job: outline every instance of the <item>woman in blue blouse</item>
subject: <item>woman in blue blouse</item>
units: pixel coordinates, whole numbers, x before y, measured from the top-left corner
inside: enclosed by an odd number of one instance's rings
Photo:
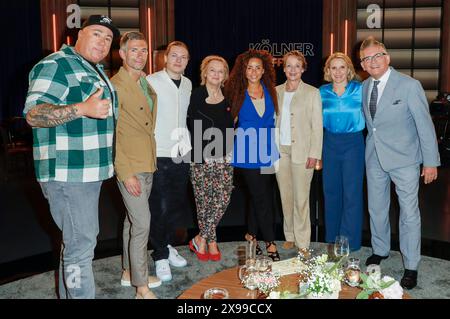
[[[275,243],[273,201],[274,182],[273,172],[268,171],[280,157],[275,144],[274,132],[275,124],[275,114],[278,110],[275,86],[276,77],[272,62],[272,56],[266,51],[250,50],[240,54],[237,58],[225,88],[226,95],[231,105],[231,113],[237,124],[236,126],[235,139],[232,162],[236,172],[240,173],[249,191],[254,210],[250,210],[247,240],[256,241],[256,237],[259,232],[266,243],[266,250],[269,257],[276,261],[280,259]]]
[[[324,79],[331,83],[321,86],[320,90],[323,106],[324,141],[323,146],[323,185],[325,205],[325,226],[326,230],[325,241],[332,244],[338,235],[346,236],[349,240],[349,244],[352,251],[359,250],[361,246],[363,207],[364,145],[363,130],[365,126],[362,107],[362,84],[354,80],[355,74],[354,68],[349,57],[342,53],[336,52],[327,59],[324,69]]]

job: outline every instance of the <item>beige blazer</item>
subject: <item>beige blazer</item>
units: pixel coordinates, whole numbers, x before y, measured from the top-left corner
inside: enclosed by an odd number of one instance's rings
[[[157,99],[156,94],[152,87],[147,83],[147,88],[154,104],[153,111],[151,111],[146,98],[139,84],[131,78],[125,69],[122,66],[119,71],[111,80],[117,91],[119,104],[118,119],[116,126],[115,157],[115,169],[118,180],[122,181],[139,173],[148,172],[154,172],[156,169],[156,145],[154,133],[157,109]]]
[[[276,123],[277,133],[280,126],[282,116],[290,116],[291,136],[291,159],[294,164],[305,164],[308,158],[321,159],[322,154],[323,132],[322,109],[322,104],[320,95],[320,91],[316,88],[301,81],[292,99],[290,106],[291,114],[283,114],[283,103],[286,83],[280,85],[276,87],[279,106],[279,113],[276,119]],[[280,144],[280,135],[276,133],[276,141],[278,147]]]

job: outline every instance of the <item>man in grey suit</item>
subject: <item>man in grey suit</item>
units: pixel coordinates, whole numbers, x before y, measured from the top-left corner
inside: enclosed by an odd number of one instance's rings
[[[403,288],[412,289],[417,285],[417,271],[420,258],[421,244],[421,224],[418,203],[419,176],[424,177],[424,183],[429,184],[437,178],[437,167],[440,163],[436,136],[425,94],[420,82],[389,67],[390,57],[384,45],[371,37],[363,42],[360,49],[361,67],[371,75],[363,84],[363,106],[368,131],[365,154],[371,234],[373,253],[366,261],[366,265],[377,264],[389,257],[391,239],[389,217],[390,195],[390,182],[394,182],[400,207],[400,220],[399,225],[400,245],[405,271],[400,283]],[[420,173],[420,166],[423,162],[423,167]]]

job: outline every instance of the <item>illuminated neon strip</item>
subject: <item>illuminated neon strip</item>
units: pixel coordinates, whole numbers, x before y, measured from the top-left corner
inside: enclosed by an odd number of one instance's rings
[[[330,55],[333,54],[334,50],[334,35],[332,32],[330,35]]]
[[[147,17],[148,29],[148,47],[149,45],[148,52],[149,52],[148,59],[149,72],[150,74],[153,72],[152,67],[153,67],[152,56],[153,52],[152,51],[152,38],[151,19],[151,9],[149,6],[148,11]]]
[[[58,51],[57,50],[56,33],[56,15],[54,14],[52,15],[53,25],[53,38],[54,52]]]
[[[348,39],[348,21],[346,18],[345,23],[345,41],[344,48],[344,52],[347,56]]]

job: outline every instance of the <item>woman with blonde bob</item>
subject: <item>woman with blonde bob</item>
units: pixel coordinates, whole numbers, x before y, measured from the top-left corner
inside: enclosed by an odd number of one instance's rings
[[[363,207],[364,151],[365,149],[363,131],[365,124],[362,107],[362,84],[354,80],[355,72],[353,65],[349,57],[340,52],[336,52],[327,58],[324,69],[324,80],[331,83],[319,87],[322,99],[324,136],[323,145],[323,186],[325,205],[325,224],[326,232],[325,241],[332,244],[337,236],[344,236],[348,238],[351,251],[359,250],[361,246]]]
[[[221,260],[221,254],[217,245],[216,228],[225,212],[230,201],[233,184],[233,168],[230,163],[232,146],[232,140],[227,144],[227,130],[233,132],[233,121],[229,104],[225,98],[222,89],[229,75],[229,66],[223,57],[212,55],[203,59],[200,69],[201,73],[201,86],[192,92],[188,112],[187,125],[191,135],[192,144],[190,173],[197,209],[198,226],[200,231],[189,243],[189,247],[201,261],[217,261]],[[220,145],[211,149],[211,145]],[[195,137],[201,135],[201,140]]]
[[[286,241],[283,246],[287,250],[295,245],[301,254],[307,254],[310,242],[311,231],[309,198],[311,182],[316,164],[321,159],[323,134],[322,123],[322,104],[319,90],[314,87],[303,82],[301,78],[307,67],[307,63],[303,54],[298,51],[292,51],[285,54],[283,58],[284,71],[287,79],[285,83],[276,87],[280,110],[277,118],[276,125],[279,130],[279,138],[277,138],[281,157],[279,167],[276,175],[280,192],[284,219],[283,229]]]

